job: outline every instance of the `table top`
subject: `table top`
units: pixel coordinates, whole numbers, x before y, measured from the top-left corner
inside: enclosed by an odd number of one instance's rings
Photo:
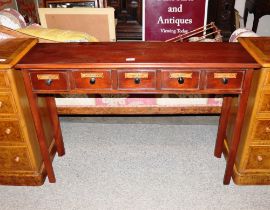
[[[32,47],[37,43],[37,40],[32,38],[22,38],[14,39],[16,38],[12,38],[10,39],[5,39],[0,41],[0,69],[12,68],[31,48]]]
[[[96,43],[39,43],[17,64],[16,68],[36,68],[40,69],[67,68],[144,68],[153,67],[160,68],[164,67],[179,68],[229,68],[259,68],[260,66],[239,43],[201,43],[157,42],[107,42],[105,43],[100,42]]]
[[[239,37],[238,39],[239,41],[248,52],[253,56],[256,61],[264,67],[270,67],[270,37]]]

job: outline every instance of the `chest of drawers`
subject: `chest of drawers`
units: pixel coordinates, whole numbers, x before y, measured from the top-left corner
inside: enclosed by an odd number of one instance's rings
[[[45,175],[44,167],[40,151],[36,132],[25,89],[21,72],[15,70],[13,67],[36,43],[36,39],[12,39],[8,40],[0,41],[0,93],[0,184],[15,185],[41,185],[44,181],[46,176]],[[48,145],[52,146],[52,139],[47,139]],[[45,119],[43,123],[48,124]],[[42,105],[44,103],[40,101]],[[50,132],[48,131],[48,137]]]
[[[245,115],[245,120],[243,124],[243,129],[241,135],[241,141],[236,162],[234,169],[234,179],[237,184],[270,184],[270,79],[270,50],[270,41],[269,37],[261,37],[255,38],[239,38],[240,42],[253,57],[260,63],[262,67],[259,71],[255,71],[253,79],[247,107],[247,111]],[[235,109],[232,109],[231,119],[235,114]],[[226,142],[227,148],[231,141],[227,140]],[[231,136],[230,129],[228,129],[228,136]],[[235,102],[235,106],[237,106]]]

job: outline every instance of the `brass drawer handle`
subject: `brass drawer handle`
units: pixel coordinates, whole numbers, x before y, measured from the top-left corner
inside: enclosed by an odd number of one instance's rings
[[[257,159],[260,163],[263,159],[264,158],[260,155],[259,156],[258,154]]]
[[[269,133],[270,132],[270,128],[268,127],[266,127],[265,130],[265,132]]]
[[[52,84],[53,80],[51,79],[47,79],[46,81],[45,79],[45,83],[48,87],[49,86]]]
[[[4,102],[0,101],[0,108],[3,107],[3,103]]]
[[[20,157],[16,156],[14,160],[15,162],[19,162],[20,161]]]
[[[221,80],[224,85],[228,84],[228,78],[222,78]]]
[[[183,77],[179,77],[178,79],[178,83],[181,84],[183,84],[185,80],[184,79]]]
[[[11,132],[11,129],[9,128],[8,127],[5,131],[5,132],[8,136]]]
[[[92,77],[92,79],[91,77],[89,82],[92,86],[93,85],[96,83],[96,78]]]

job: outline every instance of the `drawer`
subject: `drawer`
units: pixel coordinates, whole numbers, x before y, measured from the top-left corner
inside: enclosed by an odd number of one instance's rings
[[[267,86],[269,86],[270,84],[270,72],[268,71],[266,76],[264,85]]]
[[[7,115],[12,114],[14,114],[16,112],[15,103],[11,93],[7,92],[8,93],[0,93],[0,115],[3,114]]]
[[[250,150],[248,159],[246,167],[246,169],[263,169],[270,170],[270,147],[268,146],[250,146]]]
[[[166,70],[162,70],[161,73],[161,88],[164,89],[198,89],[199,87],[200,71],[188,71]]]
[[[10,121],[10,120],[5,121],[1,120],[0,123],[0,144],[3,143],[9,142],[10,143],[23,142],[23,138],[21,133],[20,126],[19,122],[14,120],[15,121]]]
[[[259,109],[258,107],[258,112],[263,113],[270,113],[270,92],[266,93],[263,93],[260,98]]]
[[[270,120],[256,120],[255,123],[253,131],[253,135],[252,139],[255,140],[269,140],[270,142]]]
[[[129,70],[119,70],[118,73],[118,88],[121,89],[142,89],[146,90],[148,89],[152,90],[156,88],[156,72],[154,69],[153,71],[149,70],[143,70],[139,71],[133,70],[135,71]]]
[[[112,87],[112,81],[111,74],[111,70],[104,70],[100,71],[98,70],[94,70],[92,71],[73,71],[72,74],[73,79],[75,84],[75,88],[82,89],[111,89]]]
[[[30,73],[30,77],[32,85],[33,90],[41,90],[64,91],[69,89],[68,80],[68,75],[66,72],[54,71],[52,72],[41,72],[37,73],[37,72]]]
[[[24,171],[31,170],[31,165],[28,152],[26,147],[0,147],[0,171]]]
[[[241,89],[242,85],[243,78],[244,76],[244,72],[242,71],[225,72],[211,71],[207,71],[206,76],[206,88],[209,89],[219,89],[223,90],[230,89],[234,90],[237,89]]]
[[[5,89],[9,87],[8,79],[6,73],[7,72],[1,72],[0,70],[0,89]]]

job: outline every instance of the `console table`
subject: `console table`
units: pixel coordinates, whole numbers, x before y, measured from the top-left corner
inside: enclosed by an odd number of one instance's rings
[[[41,119],[41,113],[37,103],[37,97],[46,97],[50,106],[51,114],[54,130],[54,134],[58,155],[64,155],[65,151],[53,94],[78,94],[85,93],[89,94],[104,93],[117,94],[121,93],[160,94],[168,93],[177,94],[224,94],[222,109],[219,124],[214,155],[221,158],[228,122],[228,115],[233,97],[238,97],[239,104],[233,128],[233,134],[230,142],[223,184],[230,184],[238,146],[252,78],[253,69],[261,67],[244,49],[239,43],[181,43],[147,42],[122,42],[118,43],[38,43],[15,67],[21,69],[37,132],[41,151],[50,183],[56,181],[51,159],[47,147]]]

